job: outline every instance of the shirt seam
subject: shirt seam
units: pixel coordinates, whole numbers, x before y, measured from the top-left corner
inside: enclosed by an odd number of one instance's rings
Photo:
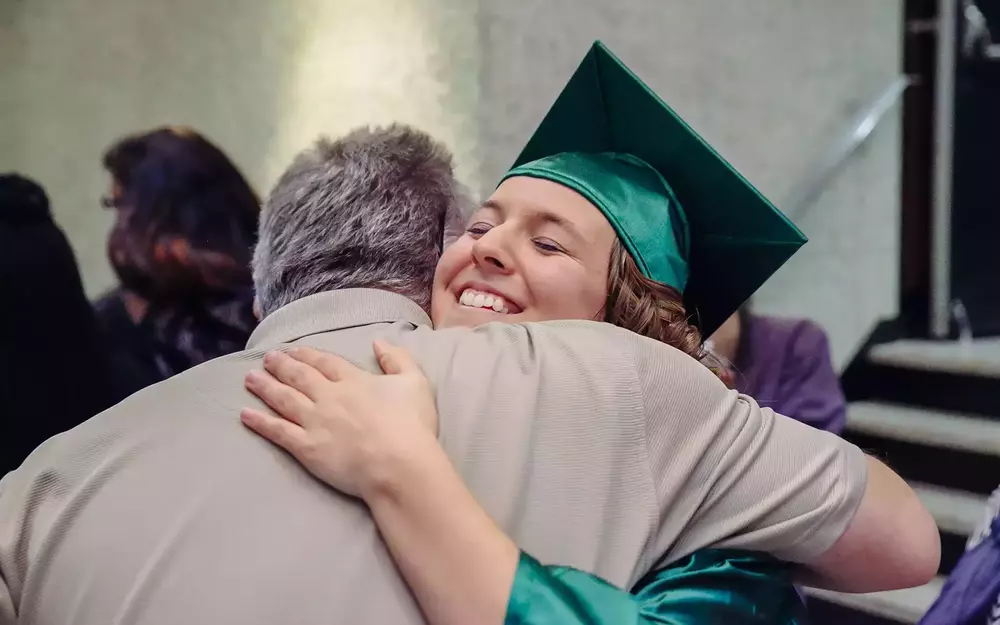
[[[651,457],[649,424],[648,420],[649,414],[646,393],[636,363],[638,356],[633,343],[629,348],[632,363],[631,374],[639,393],[642,411],[643,443],[642,448],[643,460],[646,470],[647,485],[651,490],[655,504],[655,510],[649,522],[649,530],[639,562],[638,571],[645,573],[652,569],[653,564],[661,560],[663,554],[649,554],[651,550],[659,539],[659,529],[662,524],[663,506],[655,477]]]

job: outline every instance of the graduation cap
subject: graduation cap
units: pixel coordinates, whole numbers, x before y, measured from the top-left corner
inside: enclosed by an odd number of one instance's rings
[[[807,241],[806,237],[781,213],[600,42],[596,41],[504,179],[525,175],[550,180],[577,191],[602,211],[645,276],[671,286],[684,294],[685,307],[706,338]]]

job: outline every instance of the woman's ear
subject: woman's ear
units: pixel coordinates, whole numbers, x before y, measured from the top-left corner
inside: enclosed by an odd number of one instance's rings
[[[254,315],[258,322],[261,321],[261,317],[259,301],[256,295],[253,300],[253,304],[252,309]]]

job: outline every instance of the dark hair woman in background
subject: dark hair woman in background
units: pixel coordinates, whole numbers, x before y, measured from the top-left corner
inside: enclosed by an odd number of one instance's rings
[[[0,289],[3,304],[0,308],[0,476],[17,467],[32,450],[51,436],[71,428],[109,407],[135,390],[130,381],[114,370],[108,348],[100,334],[97,319],[85,294],[74,255],[67,239],[52,219],[46,194],[38,184],[20,176],[8,174],[0,176]]]
[[[187,128],[167,127],[122,139],[107,151],[102,162],[111,176],[111,194],[102,202],[117,215],[108,240],[108,256],[121,284],[97,303],[98,314],[120,348],[128,352],[149,383],[159,381],[208,360],[243,349],[256,323],[253,311],[253,290],[249,265],[255,243],[260,202],[253,190],[225,153],[196,132]]]

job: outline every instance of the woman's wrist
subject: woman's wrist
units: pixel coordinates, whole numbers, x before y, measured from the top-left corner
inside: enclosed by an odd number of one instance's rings
[[[396,562],[426,614],[428,622],[443,625],[475,623],[503,623],[520,558],[519,549],[496,525],[472,495],[435,437],[429,433],[407,443],[405,454],[394,454],[362,494]]]
[[[406,444],[392,447],[371,455],[368,464],[364,469],[365,476],[361,483],[361,498],[371,507],[380,503],[399,502],[409,494],[426,491],[428,485],[438,482],[443,475],[453,471],[452,465],[436,437],[429,431],[422,431],[407,440]]]

